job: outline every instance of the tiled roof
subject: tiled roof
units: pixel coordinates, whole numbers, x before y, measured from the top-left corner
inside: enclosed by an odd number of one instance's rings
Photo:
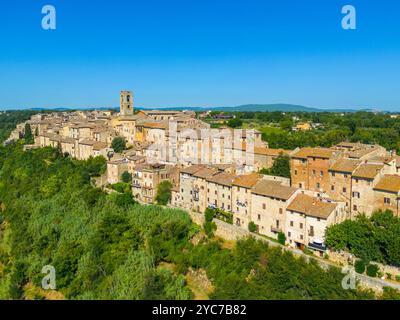
[[[297,158],[302,158],[306,159],[308,157],[325,158],[330,159],[334,153],[334,150],[326,148],[303,148],[293,154],[292,153],[292,157]]]
[[[98,151],[108,147],[108,144],[104,142],[96,141],[93,145],[93,150],[94,150]]]
[[[369,179],[374,179],[379,172],[383,167],[383,165],[379,164],[362,164],[354,171],[353,176],[353,177]]]
[[[281,182],[277,181],[265,180],[261,180],[256,184],[254,185],[252,189],[252,193],[259,195],[271,197],[280,199],[284,200],[288,200],[296,191],[297,189],[295,188],[282,185]]]
[[[226,186],[232,186],[233,180],[234,180],[236,176],[233,174],[232,174],[225,172],[221,172],[217,174],[212,176],[206,180],[209,182]]]
[[[245,188],[252,188],[262,177],[260,174],[256,173],[250,173],[252,174],[242,175],[241,175],[235,178],[234,182],[233,180],[233,185]]]
[[[292,202],[291,202],[287,208],[287,210],[292,211],[298,212],[309,216],[326,219],[337,207],[337,203],[331,203],[322,201],[315,197],[310,196],[303,194],[298,194]]]
[[[254,153],[257,154],[271,156],[278,156],[281,154],[289,154],[290,151],[282,149],[277,149],[262,147],[255,147],[254,149]]]
[[[374,188],[374,190],[388,191],[389,192],[398,193],[400,190],[400,176],[394,175],[384,175],[377,184]]]
[[[359,150],[351,151],[348,153],[348,157],[351,158],[359,159],[368,154],[372,152],[376,151],[377,148],[375,147],[372,148],[360,149]]]
[[[204,179],[206,179],[210,177],[218,172],[218,169],[214,168],[204,167],[193,174],[193,176]]]
[[[329,169],[331,171],[344,172],[348,173],[352,173],[357,167],[360,163],[360,161],[352,159],[348,159],[342,158],[333,163]]]
[[[180,172],[182,173],[194,175],[193,174],[200,170],[204,168],[204,166],[202,165],[194,165],[184,168],[182,168]]]

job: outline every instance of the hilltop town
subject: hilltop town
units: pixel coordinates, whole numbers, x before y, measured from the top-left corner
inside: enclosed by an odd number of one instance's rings
[[[122,91],[120,95],[120,111],[116,114],[111,111],[87,111],[59,112],[33,115],[26,123],[20,123],[10,136],[9,141],[22,138],[27,123],[34,134],[34,144],[25,146],[25,150],[49,146],[60,149],[62,153],[80,160],[101,156],[107,159],[107,172],[101,182],[103,186],[118,183],[123,173],[128,172],[131,176],[132,195],[141,203],[150,204],[155,202],[158,185],[164,181],[171,181],[172,187],[170,205],[203,214],[208,209],[223,211],[236,226],[247,229],[252,225],[256,233],[275,239],[284,233],[287,245],[301,249],[308,248],[322,255],[327,250],[324,243],[326,227],[354,218],[363,213],[370,216],[374,211],[388,209],[399,216],[400,174],[400,157],[378,145],[344,142],[337,144],[330,148],[299,148],[288,150],[269,148],[268,142],[262,140],[261,133],[256,130],[235,130],[228,128],[211,129],[209,124],[203,121],[192,111],[134,110],[134,97],[131,91]],[[260,170],[272,168],[277,158],[284,156],[290,157],[290,178],[261,174]],[[120,136],[126,141],[127,149],[117,153],[112,147],[113,140]]]

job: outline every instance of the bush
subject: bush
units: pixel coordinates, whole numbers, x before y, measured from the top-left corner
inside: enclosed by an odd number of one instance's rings
[[[257,227],[255,223],[251,221],[252,222],[249,222],[248,226],[248,230],[253,233],[257,231]]]
[[[126,149],[126,142],[124,138],[122,137],[115,137],[112,142],[111,146],[114,150],[115,152],[120,153]]]
[[[278,241],[281,245],[285,245],[286,241],[286,237],[284,233],[283,232],[279,232],[278,235]]]
[[[131,184],[132,182],[132,175],[127,171],[126,171],[122,173],[121,178],[122,182]]]
[[[163,205],[167,205],[170,200],[171,200],[172,194],[172,184],[170,181],[166,180],[164,181],[163,181],[158,185],[157,190],[156,200],[158,204]]]
[[[367,267],[366,272],[368,276],[372,277],[376,277],[378,273],[378,269],[379,270],[377,265],[373,264],[369,264]]]
[[[365,271],[366,265],[367,263],[365,261],[361,260],[357,260],[354,265],[355,269],[356,272],[360,274],[363,274]]]
[[[399,282],[400,282],[400,275],[396,275],[395,280]]]

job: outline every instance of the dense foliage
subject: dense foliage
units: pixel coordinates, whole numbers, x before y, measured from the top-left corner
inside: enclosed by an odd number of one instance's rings
[[[380,211],[374,213],[369,219],[363,215],[359,216],[356,220],[347,220],[339,224],[331,226],[327,229],[325,242],[328,247],[338,250],[346,250],[352,253],[358,257],[366,261],[374,261],[397,266],[400,266],[400,218],[394,216],[391,211]]]
[[[163,205],[167,205],[171,199],[172,193],[172,184],[170,181],[166,180],[164,181],[162,181],[157,187],[157,191],[156,200],[158,204]]]
[[[17,124],[24,122],[30,119],[31,116],[39,112],[37,111],[31,111],[25,110],[23,111],[14,111],[0,112],[0,143],[1,143],[6,140],[9,136],[12,130],[14,130]]]
[[[296,149],[294,148],[309,146],[314,147],[318,146],[329,147],[342,141],[348,140],[354,142],[361,142],[381,145],[390,150],[395,150],[400,151],[400,118],[392,117],[390,114],[366,112],[344,113],[322,112],[276,112],[234,112],[235,120],[232,126],[237,127],[242,121],[244,128],[254,128],[259,130],[262,134],[263,140],[267,141],[271,148]],[[307,122],[314,125],[314,129],[307,131],[293,131],[292,128],[297,124]],[[208,119],[212,125],[212,119]]]
[[[280,154],[275,160],[273,165],[271,168],[267,169],[263,169],[259,172],[263,174],[277,176],[289,178],[291,177],[290,164],[290,158],[288,155]]]
[[[115,152],[119,153],[123,152],[126,148],[126,142],[124,138],[122,137],[115,137],[112,142],[111,146],[114,150]]]

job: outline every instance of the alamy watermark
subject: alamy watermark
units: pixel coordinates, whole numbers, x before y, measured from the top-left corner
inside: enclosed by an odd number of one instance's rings
[[[356,17],[356,10],[354,6],[350,5],[346,5],[342,7],[342,11],[340,12],[345,15],[342,19],[342,28],[345,30],[354,30],[357,28]]]
[[[56,28],[56,10],[54,6],[52,5],[46,5],[42,7],[42,14],[44,15],[41,22],[41,25],[44,30],[55,30]]]
[[[45,290],[55,290],[56,288],[56,271],[54,267],[50,265],[47,265],[43,267],[41,272],[44,274],[46,274],[46,276],[42,278],[42,288]]]

